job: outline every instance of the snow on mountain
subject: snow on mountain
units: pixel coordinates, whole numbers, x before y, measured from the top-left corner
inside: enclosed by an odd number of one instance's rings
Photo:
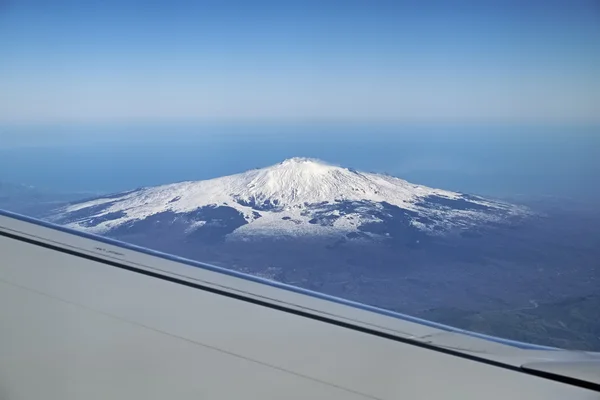
[[[308,158],[291,158],[273,166],[209,180],[178,183],[140,189],[72,204],[58,211],[48,219],[74,228],[99,233],[109,233],[116,230],[125,231],[145,222],[179,224],[189,233],[210,227],[229,228],[218,230],[231,238],[253,235],[323,235],[356,233],[390,235],[380,225],[391,219],[402,220],[404,225],[431,233],[440,233],[456,228],[462,229],[486,221],[498,221],[512,215],[520,215],[527,212],[523,208],[474,196],[416,185],[395,177],[379,174],[361,172]]]

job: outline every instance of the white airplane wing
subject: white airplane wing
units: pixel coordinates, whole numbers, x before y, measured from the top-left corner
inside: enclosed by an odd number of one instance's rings
[[[600,399],[600,358],[597,353],[565,351],[488,337],[323,295],[55,226],[10,213],[0,211],[0,399],[228,399],[550,399]]]

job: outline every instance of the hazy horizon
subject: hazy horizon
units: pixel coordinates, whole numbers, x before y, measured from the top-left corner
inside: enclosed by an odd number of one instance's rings
[[[291,156],[309,156],[370,171],[390,173],[424,185],[493,195],[537,194],[595,197],[600,190],[593,184],[600,170],[600,44],[600,7],[594,0],[468,1],[255,1],[150,2],[141,7],[134,1],[77,2],[57,1],[0,2],[0,166],[0,179],[47,188],[81,191],[116,191],[183,180],[206,179],[275,163]]]

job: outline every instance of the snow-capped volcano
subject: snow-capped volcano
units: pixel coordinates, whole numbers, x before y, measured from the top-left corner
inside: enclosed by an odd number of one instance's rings
[[[389,230],[397,230],[397,225],[432,233],[446,232],[455,228],[463,229],[487,221],[498,221],[512,215],[525,213],[522,208],[469,195],[417,185],[395,177],[379,174],[361,172],[308,158],[291,158],[273,166],[209,180],[178,183],[140,189],[72,204],[58,211],[48,219],[78,229],[101,233],[136,231],[142,226],[176,226],[190,233],[200,230],[211,229],[231,238],[250,235],[333,235],[337,234],[390,235]]]

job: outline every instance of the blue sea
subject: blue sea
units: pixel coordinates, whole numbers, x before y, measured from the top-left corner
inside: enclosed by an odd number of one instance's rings
[[[388,173],[416,183],[447,189],[500,197],[520,195],[544,195],[596,199],[600,193],[600,127],[562,126],[499,126],[415,125],[296,123],[234,123],[172,124],[163,123],[150,125],[0,126],[0,181],[25,184],[57,192],[105,193],[186,180],[202,180],[270,165],[294,156],[311,157],[361,170]]]

